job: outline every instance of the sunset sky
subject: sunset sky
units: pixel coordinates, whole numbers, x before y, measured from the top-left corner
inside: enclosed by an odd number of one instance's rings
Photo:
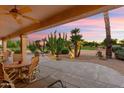
[[[62,25],[56,27],[41,31],[33,33],[29,35],[28,34],[29,40],[33,41],[31,40],[39,40],[47,36],[50,32],[55,32],[53,31],[57,30],[57,32],[64,32],[68,33],[68,37],[70,35],[70,31],[75,28],[80,28],[81,33],[83,37],[83,39],[90,41],[95,41],[99,42],[103,40],[105,37],[105,32],[104,21],[103,14],[98,14],[87,18],[78,20],[73,22]],[[111,27],[112,38],[123,39],[124,39],[124,7],[123,7],[110,11],[109,12]]]

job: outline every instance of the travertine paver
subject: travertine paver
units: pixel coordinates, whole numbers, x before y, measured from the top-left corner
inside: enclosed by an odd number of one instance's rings
[[[69,87],[124,87],[124,76],[123,76],[118,72],[110,68],[100,65],[92,63],[86,62],[74,62],[58,61],[52,60],[45,56],[46,57],[41,57],[40,66],[40,74],[41,78],[45,78],[45,77],[49,78],[60,79],[65,82],[67,82],[67,85],[72,85]]]
[[[69,61],[71,62],[62,60],[60,61],[52,60],[47,56],[42,57],[41,55],[40,60],[40,75],[39,79],[46,79],[50,78],[49,81],[51,78],[56,79],[60,79],[65,82],[66,82],[67,87],[124,87],[124,76],[117,71],[111,68],[98,64],[90,62],[79,62],[75,60],[72,62],[73,61]],[[31,58],[31,54],[28,58],[29,59]]]

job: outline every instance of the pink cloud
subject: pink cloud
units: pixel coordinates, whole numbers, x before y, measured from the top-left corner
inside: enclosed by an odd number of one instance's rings
[[[89,32],[84,32],[82,35],[85,37],[98,37],[105,36],[105,32],[103,31],[102,33],[98,31],[87,31]]]
[[[118,30],[119,29],[124,30],[124,18],[110,18],[111,28],[114,30]]]
[[[66,26],[70,27],[74,27],[78,26],[81,27],[85,27],[91,30],[91,29],[94,30],[98,30],[105,29],[104,17],[103,19],[102,17],[98,19],[93,18],[95,19],[89,19],[91,18],[87,19],[89,18],[78,20],[80,21],[77,21],[69,23],[63,25],[63,26],[67,27]],[[124,30],[124,17],[110,17],[110,22],[112,30]]]
[[[39,40],[44,38],[47,37],[47,34],[32,34],[28,35],[29,39],[33,40],[37,40],[38,39]]]
[[[66,30],[67,28],[68,31],[76,27],[82,28],[81,29],[81,34],[82,34],[85,40],[86,37],[86,39],[90,38],[89,39],[93,38],[94,39],[98,38],[99,39],[104,39],[105,35],[105,27],[104,18],[105,17],[101,16],[96,17],[98,16],[91,18],[87,18],[76,21],[69,23],[65,24],[61,26],[60,27],[61,30],[59,31],[64,30]],[[124,14],[123,12],[124,8],[120,8],[112,11],[110,11],[110,24],[112,32],[112,33],[118,31],[124,31],[124,19],[123,14]],[[49,34],[45,33],[47,34],[43,33],[40,33],[42,34],[38,34],[30,35],[31,40],[32,39],[41,39],[47,36]],[[70,32],[68,32],[68,39],[70,35]],[[111,14],[111,13],[113,13],[112,17]],[[62,28],[64,29],[61,29]]]

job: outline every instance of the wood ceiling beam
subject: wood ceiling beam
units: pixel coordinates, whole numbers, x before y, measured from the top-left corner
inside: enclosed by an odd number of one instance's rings
[[[105,5],[79,5],[81,6],[77,5],[79,6],[73,6],[73,7],[61,12],[50,17],[46,19],[45,19],[39,23],[37,23],[30,25],[15,32],[1,39],[6,39],[13,38],[19,36],[23,34],[26,34],[42,30],[46,29],[59,25],[73,21],[83,18],[84,18],[97,14],[102,13],[102,12],[110,10],[121,7],[122,6],[112,5],[109,6]]]

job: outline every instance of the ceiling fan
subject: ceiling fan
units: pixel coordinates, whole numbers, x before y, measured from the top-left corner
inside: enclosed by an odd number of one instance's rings
[[[36,19],[29,16],[24,15],[24,13],[28,13],[33,11],[32,10],[29,6],[28,8],[27,6],[20,9],[19,8],[18,10],[16,5],[11,9],[9,9],[4,7],[0,7],[0,8],[9,12],[2,14],[3,15],[9,15],[13,17],[15,19],[18,24],[22,24],[22,20],[20,19],[21,17],[32,21],[37,23],[41,22],[40,21]]]

